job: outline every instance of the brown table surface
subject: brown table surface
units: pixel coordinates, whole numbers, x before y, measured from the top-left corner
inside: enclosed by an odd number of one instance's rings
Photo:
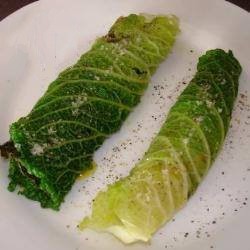
[[[24,6],[28,4],[37,1],[35,0],[0,0],[0,21],[15,11]],[[250,0],[229,0],[229,2],[231,2],[239,6],[248,11],[250,11]],[[210,0],[206,0],[208,1]]]

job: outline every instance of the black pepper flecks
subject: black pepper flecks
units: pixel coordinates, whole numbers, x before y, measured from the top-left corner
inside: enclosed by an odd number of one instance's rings
[[[226,198],[232,202],[233,209],[231,211],[225,210],[225,207],[221,204],[216,205],[219,212],[216,218],[211,218],[204,222],[199,221],[195,218],[189,221],[193,225],[191,226],[197,228],[192,232],[188,232],[182,231],[179,235],[179,239],[176,234],[173,238],[173,242],[179,242],[189,240],[185,238],[191,238],[196,236],[197,238],[201,239],[204,237],[210,238],[212,234],[213,236],[213,231],[217,224],[219,224],[221,220],[227,216],[231,216],[230,212],[234,212],[235,208],[238,212],[241,206],[246,208],[248,198],[244,196],[244,198],[239,197],[235,198],[235,193],[222,183],[218,187],[218,191],[222,193]],[[139,122],[137,126],[133,130],[131,136],[132,140],[125,140],[124,142],[118,143],[113,150],[112,154],[107,157],[105,157],[100,161],[106,164],[114,166],[116,169],[115,162],[117,158],[117,152],[120,152],[126,149],[127,150],[134,147],[134,142],[143,142],[145,138],[141,138],[139,132],[145,126]],[[157,105],[159,105],[160,109],[164,110],[165,108],[164,104],[162,104],[165,100],[169,100],[174,101],[175,96],[183,89],[188,81],[186,79],[182,79],[177,85],[173,93],[166,94],[167,88],[165,88],[159,84],[154,84],[152,94],[156,100]],[[246,103],[247,95],[244,91],[244,93],[239,95],[240,100],[235,107],[242,112],[246,111],[246,110],[250,111],[250,106]],[[237,129],[243,125],[247,126],[250,125],[250,115],[247,117],[248,121],[243,121],[237,117],[235,119],[232,125],[232,129]],[[109,182],[121,178],[121,175],[117,174],[112,169],[108,175],[107,174],[107,179]],[[236,144],[234,136],[229,135],[229,140],[227,140],[228,147],[233,151]],[[153,114],[149,117],[152,122],[156,122],[158,123],[160,119],[165,118],[160,116]],[[225,170],[220,170],[221,172],[220,178],[224,178],[228,177],[230,173],[230,168]],[[209,217],[210,213],[214,213],[214,209],[206,206],[204,208],[208,217]],[[168,242],[163,248],[170,248],[175,247]],[[164,230],[158,233],[160,236],[164,237]],[[200,197],[199,202],[206,202],[203,197]],[[245,173],[250,173],[250,167],[248,166]],[[136,158],[134,163],[141,160],[140,158]],[[172,221],[172,223],[175,222],[175,217]],[[85,186],[81,187],[84,191]],[[190,50],[190,53],[193,53],[193,50]],[[233,157],[232,153],[229,157]],[[229,189],[232,193],[228,193]],[[210,246],[210,248],[214,248],[214,246]],[[191,66],[188,70],[191,71]],[[172,76],[173,79],[176,76]],[[217,201],[221,203],[223,201]],[[240,179],[243,180],[244,177]],[[91,204],[89,202],[89,207]]]

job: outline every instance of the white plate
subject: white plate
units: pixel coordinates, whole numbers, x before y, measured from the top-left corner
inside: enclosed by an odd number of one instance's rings
[[[37,203],[7,191],[7,162],[1,161],[0,172],[0,249],[7,250],[40,250],[113,249],[117,250],[128,249],[134,250],[147,249],[206,250],[211,248],[222,250],[250,250],[249,224],[250,220],[249,198],[250,184],[250,118],[250,108],[248,100],[250,88],[250,14],[224,1],[178,0],[173,1],[159,0],[104,0],[76,0],[72,1],[62,0],[47,0],[37,2],[22,9],[4,20],[0,24],[0,132],[0,142],[8,141],[8,125],[19,117],[28,113],[34,104],[61,70],[75,62],[80,55],[86,51],[97,37],[106,33],[111,24],[120,16],[132,13],[150,13],[157,14],[174,13],[180,17],[182,31],[169,58],[161,65],[140,104],[129,117],[119,133],[110,138],[94,156],[99,166],[93,178],[77,181],[59,212],[42,209]],[[112,181],[112,177],[106,178],[111,172],[113,177],[119,174],[125,175],[147,148],[153,136],[159,129],[167,112],[184,86],[183,81],[189,81],[195,71],[198,56],[209,49],[218,47],[232,50],[243,66],[243,71],[240,81],[240,93],[233,116],[232,125],[225,145],[220,155],[202,184],[183,210],[178,213],[174,221],[163,227],[153,238],[150,244],[137,244],[125,246],[108,234],[99,234],[89,231],[79,233],[76,228],[77,222],[90,211],[90,203],[97,190]],[[124,142],[128,144],[118,153],[114,148]],[[158,96],[158,92],[157,85],[163,86]],[[132,145],[126,142],[129,138],[133,141]],[[104,157],[110,160],[105,162]],[[133,133],[133,129],[139,130]],[[156,121],[152,116],[157,117]]]

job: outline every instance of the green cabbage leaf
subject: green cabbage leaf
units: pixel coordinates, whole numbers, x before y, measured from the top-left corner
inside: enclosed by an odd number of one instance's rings
[[[47,90],[26,117],[22,117],[10,126],[10,142],[1,147],[2,154],[6,156],[9,151],[10,163],[9,175],[10,181],[9,188],[10,192],[18,188],[18,193],[24,195],[28,198],[40,202],[42,207],[58,210],[65,196],[69,192],[77,177],[92,167],[93,154],[112,133],[117,132],[128,115],[139,102],[141,97],[148,85],[151,76],[170,51],[179,32],[177,16],[148,16],[132,14],[126,17],[120,17],[114,24],[106,36],[97,39],[90,50],[81,56],[77,63],[59,74],[58,78],[50,84]]]
[[[89,228],[99,231],[110,232],[125,243],[131,243],[137,241],[148,241],[157,230],[173,217],[176,212],[184,206],[210,168],[223,144],[229,125],[234,102],[238,91],[238,81],[241,71],[241,66],[230,51],[227,53],[221,49],[209,50],[205,55],[200,57],[197,67],[197,72],[171,109],[165,122],[160,131],[151,144],[143,159],[134,167],[128,176],[108,186],[106,191],[99,192],[93,203],[92,215],[83,219],[79,226],[81,230]]]

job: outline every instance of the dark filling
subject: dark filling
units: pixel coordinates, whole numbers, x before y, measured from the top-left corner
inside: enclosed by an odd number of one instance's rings
[[[146,71],[142,70],[138,69],[140,68],[134,67],[131,69],[138,75],[142,75],[148,73]]]
[[[33,175],[29,174],[26,168],[19,162],[18,161],[18,166],[20,171],[22,175],[29,179],[31,181],[37,186],[39,186],[40,182],[40,179]]]
[[[115,32],[111,31],[104,37],[107,42],[110,43],[115,43],[121,40],[121,38],[117,38],[114,33]]]
[[[15,147],[13,141],[9,141],[7,142],[2,145],[0,145],[0,154],[2,157],[7,159],[11,157],[10,156],[16,157],[18,156],[18,152]]]
[[[6,159],[11,158],[17,158],[19,153],[18,152],[14,145],[13,141],[9,141],[0,146],[0,155],[4,158]],[[40,179],[35,176],[32,175],[28,173],[27,169],[19,162],[17,162],[20,173],[31,181],[36,185],[38,186],[40,182]]]

